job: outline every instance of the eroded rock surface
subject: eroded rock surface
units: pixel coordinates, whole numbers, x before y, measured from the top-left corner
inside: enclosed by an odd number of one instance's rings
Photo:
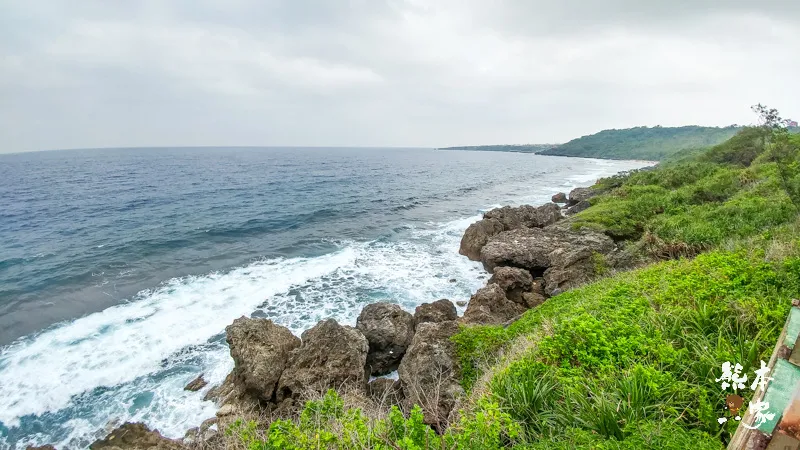
[[[491,239],[481,251],[481,259],[485,268],[490,272],[501,266],[511,266],[525,269],[533,274],[543,276],[545,283],[545,294],[551,295],[558,290],[568,289],[587,280],[596,275],[595,254],[606,255],[615,250],[614,242],[606,235],[587,230],[573,231],[566,228],[550,227],[544,229],[524,228],[501,233]]]
[[[423,303],[416,308],[414,316],[415,323],[417,326],[422,323],[429,322],[439,322],[455,320],[457,319],[457,311],[454,304],[449,299],[441,299],[431,303]]]
[[[597,192],[591,188],[587,187],[581,187],[573,189],[571,192],[570,190],[567,206],[572,206],[577,204],[583,201],[585,201],[594,196],[597,195]]]
[[[445,428],[451,412],[464,392],[459,383],[460,370],[454,344],[450,341],[450,337],[457,333],[459,328],[454,320],[444,322],[428,322],[420,324],[412,342],[401,363],[398,372],[402,387],[405,405],[407,410],[416,404],[422,407],[426,423],[432,425],[441,431]]]
[[[460,244],[459,253],[475,261],[479,261],[481,248],[485,245],[489,238],[505,230],[502,225],[498,220],[492,219],[482,219],[470,225],[466,230],[463,236]]]
[[[304,393],[310,392],[321,393],[330,388],[345,389],[355,389],[365,393],[368,376],[365,369],[369,345],[365,336],[358,330],[352,327],[339,325],[333,318],[322,321],[302,334],[302,344],[291,352],[287,366],[280,378],[277,391],[277,401],[280,402],[288,398],[298,398]]]
[[[106,438],[96,441],[89,446],[90,450],[181,450],[185,449],[181,442],[163,437],[157,430],[151,430],[145,425],[141,423],[125,423],[111,432]]]
[[[276,386],[287,364],[291,351],[301,346],[301,341],[286,328],[276,324],[267,319],[254,319],[241,317],[226,328],[226,339],[230,347],[230,352],[235,364],[233,372],[234,382],[240,382],[247,393],[263,401],[270,401],[273,397]]]
[[[567,203],[568,199],[566,194],[562,192],[558,192],[560,193],[555,194],[551,197],[551,201],[554,203],[561,204]]]
[[[524,304],[525,302],[522,297],[523,293],[530,291],[533,285],[533,278],[529,271],[515,267],[496,267],[491,278],[489,279],[487,284],[496,283],[505,293],[505,295],[508,299],[517,303]]]
[[[484,325],[495,324],[502,324],[517,317],[526,311],[528,307],[508,299],[505,294],[505,292],[498,284],[490,283],[476,292],[470,299],[461,322],[468,324],[480,324]]]
[[[523,227],[530,228],[540,228],[554,223],[562,219],[561,208],[554,203],[548,203],[537,208],[530,205],[524,205],[516,207],[506,206],[488,211],[484,216],[484,220],[488,220],[495,219],[503,225],[504,231],[511,230]]]
[[[395,371],[413,338],[415,323],[414,316],[404,310],[398,305],[386,302],[368,304],[362,310],[357,320],[356,328],[365,336],[369,343],[369,350],[366,362],[367,367],[372,375],[382,375]]]

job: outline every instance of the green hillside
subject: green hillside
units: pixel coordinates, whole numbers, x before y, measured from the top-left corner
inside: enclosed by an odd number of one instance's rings
[[[507,152],[530,153],[537,153],[552,147],[552,145],[544,144],[499,144],[497,145],[463,146],[440,148],[436,150],[455,150],[478,151],[492,151]]]
[[[610,159],[621,159],[662,160],[682,150],[703,148],[719,144],[732,137],[740,128],[731,126],[722,128],[694,126],[674,127],[660,127],[639,127],[627,129],[617,129],[605,130],[598,133],[578,138],[561,145],[539,152],[544,155],[583,157]]]
[[[682,449],[723,450],[739,422],[733,420],[721,425],[717,419],[724,415],[725,392],[715,379],[725,361],[736,361],[750,374],[762,360],[768,360],[794,298],[800,297],[800,137],[774,121],[761,126],[741,129],[731,139],[701,151],[685,152],[650,169],[633,171],[598,181],[589,208],[568,219],[567,225],[604,232],[642,261],[641,269],[605,274],[602,279],[550,298],[507,326],[464,326],[453,338],[460,364],[461,383],[467,394],[445,433],[438,434],[424,424],[419,406],[404,414],[395,407],[388,412],[374,412],[330,393],[322,399],[309,402],[298,419],[273,422],[269,427],[259,429],[256,422],[240,422],[228,432],[241,448],[260,449],[483,449]]]

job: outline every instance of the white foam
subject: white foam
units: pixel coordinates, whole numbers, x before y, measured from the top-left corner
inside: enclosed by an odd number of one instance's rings
[[[13,432],[25,415],[39,416],[50,424],[45,426],[46,434],[37,433],[16,441],[15,447],[21,449],[27,444],[55,443],[60,450],[83,447],[106,431],[109,422],[142,421],[175,439],[216,412],[213,403],[201,401],[205,391],[223,379],[233,364],[220,334],[235,318],[255,312],[290,328],[296,335],[328,316],[352,325],[364,304],[383,300],[394,301],[411,312],[418,304],[442,298],[465,300],[486,281],[481,265],[458,255],[458,244],[465,228],[481,216],[477,215],[443,223],[406,227],[402,241],[344,242],[338,252],[314,258],[279,259],[259,262],[230,271],[170,280],[156,289],[142,292],[129,302],[52,328],[0,350],[0,421]],[[557,189],[552,186],[530,185],[526,180],[523,185],[510,187],[504,203],[544,203]],[[614,163],[564,179],[569,186],[584,184],[616,171],[645,165]],[[200,392],[185,392],[182,387],[202,371],[210,386]],[[11,447],[0,437],[0,450]],[[500,204],[480,209],[481,213]]]
[[[0,421],[11,427],[18,426],[20,417],[30,414],[38,415],[66,407],[72,397],[100,386],[115,386],[161,370],[161,361],[184,348],[204,343],[236,318],[252,311],[268,297],[286,291],[292,286],[330,272],[354,259],[355,253],[349,248],[333,254],[311,259],[276,260],[257,263],[225,273],[214,273],[201,277],[188,277],[171,280],[157,290],[141,292],[137,299],[50,329],[36,336],[5,348],[0,355],[0,393]]]

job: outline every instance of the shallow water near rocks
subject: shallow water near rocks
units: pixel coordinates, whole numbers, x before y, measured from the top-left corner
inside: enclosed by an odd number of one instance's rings
[[[458,244],[465,228],[489,208],[505,204],[545,203],[551,195],[617,172],[644,166],[646,162],[606,161],[493,152],[437,151],[426,149],[224,148],[166,148],[62,151],[0,156],[0,449],[23,448],[29,444],[53,443],[60,449],[83,448],[122,421],[142,421],[173,438],[215,414],[213,403],[201,401],[206,391],[233,368],[224,339],[224,328],[242,314],[270,318],[298,334],[328,316],[352,325],[365,303],[390,300],[411,311],[420,303],[438,299],[465,300],[485,281],[480,265],[458,255]],[[185,392],[182,387],[203,372],[210,385],[198,392]]]

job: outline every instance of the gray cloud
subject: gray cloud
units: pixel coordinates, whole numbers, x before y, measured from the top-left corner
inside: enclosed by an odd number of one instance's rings
[[[36,0],[29,2],[0,2],[0,152],[79,147],[174,145],[361,145],[438,146],[456,144],[555,142],[615,126],[700,124],[723,125],[753,121],[748,106],[759,101],[776,106],[787,115],[800,114],[795,82],[800,65],[800,3],[792,0],[601,1],[465,0],[321,0],[310,2],[283,0],[145,0],[134,2]]]

